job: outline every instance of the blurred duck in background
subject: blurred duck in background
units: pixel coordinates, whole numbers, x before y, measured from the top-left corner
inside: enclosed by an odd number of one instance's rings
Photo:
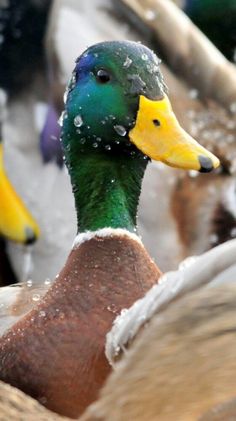
[[[58,211],[53,209],[55,224],[46,216],[52,201],[57,209],[58,205],[55,196],[59,198],[59,189],[64,191],[65,207],[70,209],[71,220],[73,217],[73,203],[71,199],[67,200],[66,191],[70,192],[66,174],[60,170],[57,164],[62,162],[62,153],[59,146],[59,159],[54,158],[58,149],[59,139],[56,135],[60,128],[53,115],[48,117],[48,103],[50,99],[48,92],[48,73],[45,56],[44,38],[51,1],[24,0],[20,2],[13,0],[3,0],[0,5],[0,28],[1,34],[0,57],[2,65],[0,71],[0,86],[5,90],[8,99],[7,104],[8,112],[5,120],[2,125],[2,133],[4,140],[4,158],[7,171],[13,183],[26,204],[38,221],[42,235],[36,247],[35,253],[39,257],[35,264],[38,275],[35,280],[43,281],[56,272],[60,268],[55,266],[53,259],[51,265],[52,271],[46,271],[44,257],[53,254],[61,263],[66,252],[58,243],[60,239],[60,234],[56,239],[53,252],[50,248],[50,241],[54,242],[53,233],[60,226],[61,218],[56,216]],[[30,277],[32,266],[30,257],[31,251],[11,242],[6,243],[6,252],[9,257],[14,271],[18,280],[25,280]],[[53,160],[47,166],[44,145],[48,138],[55,147],[53,151],[54,155],[48,157]],[[69,239],[65,240],[68,248],[71,244],[73,236],[69,234]],[[55,179],[59,186],[54,194]],[[49,127],[49,120],[54,122]],[[73,232],[72,226],[69,232]]]
[[[5,240],[8,240],[23,244],[33,244],[39,236],[39,229],[35,221],[14,189],[6,174],[4,166],[4,151],[1,130],[2,124],[6,116],[6,95],[2,89],[0,91],[0,234],[1,238],[0,243],[0,280],[1,286],[15,282],[15,277],[8,259],[8,257],[5,251]]]
[[[182,0],[183,5],[182,6],[184,11],[191,19],[207,36],[226,57],[231,61],[236,62],[236,24],[235,26],[236,18],[236,0],[227,0],[223,1],[217,0]]]

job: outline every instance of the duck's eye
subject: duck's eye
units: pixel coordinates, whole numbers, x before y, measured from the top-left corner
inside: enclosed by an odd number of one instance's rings
[[[111,78],[111,77],[108,71],[103,69],[101,69],[97,71],[96,76],[97,81],[104,84],[105,83],[109,82]]]
[[[154,119],[153,122],[156,127],[162,126],[161,125],[161,124],[159,120],[158,119]]]

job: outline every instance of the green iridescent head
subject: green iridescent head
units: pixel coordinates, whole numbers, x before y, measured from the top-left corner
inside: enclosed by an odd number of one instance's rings
[[[131,128],[134,127],[139,106],[139,98],[141,94],[153,100],[163,98],[164,86],[159,67],[159,59],[150,49],[138,43],[132,42],[116,42],[102,42],[87,49],[76,61],[76,65],[69,84],[64,117],[64,130],[63,143],[66,148],[73,137],[76,142],[76,146],[81,150],[92,148],[111,150],[120,143],[130,145],[128,134]]]
[[[101,42],[89,48],[77,59],[75,68],[67,90],[66,107],[63,120],[62,139],[69,170],[78,154],[102,152],[112,155],[128,153],[139,156],[146,155],[150,158],[160,160],[172,166],[209,171],[216,165],[213,156],[199,145],[178,126],[170,105],[161,73],[159,67],[159,58],[148,48],[139,43],[125,41]],[[181,151],[176,149],[176,145],[182,147]]]

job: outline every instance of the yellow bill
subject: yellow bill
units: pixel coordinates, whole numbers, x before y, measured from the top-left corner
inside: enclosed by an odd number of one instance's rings
[[[22,243],[27,244],[33,243],[37,239],[39,235],[39,228],[37,224],[32,217],[15,191],[9,180],[6,175],[4,168],[3,161],[3,147],[0,143],[0,234],[11,240]]]
[[[217,157],[203,147],[189,135],[179,124],[176,118],[166,94],[163,99],[155,101],[149,99],[142,95],[140,97],[139,108],[135,126],[129,133],[130,140],[135,144],[137,148],[152,159],[164,162],[170,166],[178,168],[196,170],[203,172],[208,172],[219,166],[220,162]]]

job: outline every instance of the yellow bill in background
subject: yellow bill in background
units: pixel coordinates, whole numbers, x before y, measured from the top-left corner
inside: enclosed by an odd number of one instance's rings
[[[8,178],[5,172],[3,161],[3,146],[0,142],[0,235],[1,235],[13,241],[18,242],[25,244],[29,244],[34,242],[38,238],[39,234],[39,228],[37,224],[26,208],[22,201],[15,191]]]

